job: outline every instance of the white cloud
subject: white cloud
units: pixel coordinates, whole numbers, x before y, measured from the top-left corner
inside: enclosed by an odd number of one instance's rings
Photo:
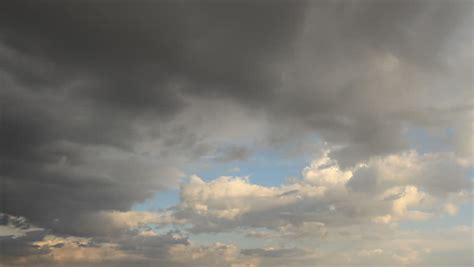
[[[302,171],[302,178],[289,180],[286,184],[271,187],[253,184],[247,177],[232,177],[224,176],[212,181],[206,182],[198,176],[192,176],[187,184],[182,185],[181,195],[182,199],[177,216],[188,221],[196,229],[207,231],[218,231],[243,227],[266,227],[273,230],[288,228],[300,228],[303,233],[306,226],[319,222],[330,228],[337,225],[353,225],[369,223],[387,224],[403,220],[424,221],[445,212],[455,214],[456,206],[466,201],[470,195],[465,185],[470,183],[464,166],[460,165],[451,154],[425,154],[421,155],[414,151],[407,151],[382,157],[375,157],[351,169],[343,170],[325,152]]]

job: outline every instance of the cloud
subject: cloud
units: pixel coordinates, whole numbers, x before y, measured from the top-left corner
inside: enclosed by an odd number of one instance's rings
[[[199,247],[188,247],[180,245],[172,247],[170,250],[171,256],[178,262],[184,263],[185,265],[194,264],[194,266],[211,266],[209,265],[234,267],[247,266],[254,267],[258,266],[258,259],[251,257],[247,257],[241,254],[241,250],[234,245],[227,245],[219,243],[212,244],[214,245]]]
[[[204,216],[203,219],[208,218],[231,220],[238,218],[248,213],[270,210],[283,206],[298,202],[302,196],[313,198],[324,194],[325,188],[302,184],[295,184],[279,187],[268,187],[251,184],[247,178],[237,177],[228,177],[224,176],[208,183],[196,176],[191,176],[189,184],[183,185],[181,193],[182,201],[181,207],[184,213],[190,212],[198,216]],[[177,216],[181,215],[178,212]]]
[[[217,138],[202,141],[202,135],[208,135],[208,128],[194,129],[193,115],[201,116],[216,112],[188,102],[210,97],[253,98],[253,88],[260,87],[263,97],[270,88],[265,73],[266,61],[286,49],[298,22],[293,17],[302,11],[300,5],[277,4],[270,7],[261,4],[249,5],[244,3],[188,5],[159,3],[145,3],[134,5],[124,2],[116,3],[113,7],[92,1],[80,4],[69,1],[49,1],[39,4],[22,1],[16,3],[2,4],[0,49],[2,86],[2,128],[2,182],[6,187],[3,208],[5,212],[27,216],[39,225],[74,234],[67,226],[83,213],[105,210],[125,210],[162,189],[176,186],[180,177],[179,168],[189,161],[214,153],[210,156],[223,159],[246,158],[244,150],[217,155],[219,147],[208,145]],[[27,204],[33,196],[37,201],[36,207]],[[48,14],[45,19],[38,19],[37,14]],[[281,40],[281,45],[275,46],[275,39]],[[181,116],[183,109],[189,106],[186,114]],[[254,65],[255,69],[250,70],[247,65]],[[178,115],[176,122],[169,120]],[[247,23],[240,21],[245,15]]]
[[[27,223],[25,219],[2,214],[2,220],[11,222],[6,225],[14,230],[20,228],[23,234],[16,236],[11,235],[1,236],[2,253],[0,258],[5,266],[23,266],[27,265],[48,266],[120,266],[124,264],[130,266],[151,266],[155,265],[178,266],[250,266],[254,266],[257,261],[254,257],[250,257],[240,254],[240,249],[234,245],[227,245],[219,243],[207,246],[201,246],[190,243],[187,236],[177,230],[161,234],[152,231],[144,232],[123,232],[120,237],[117,232],[115,238],[88,238],[73,236],[60,236],[48,234],[44,229],[32,229],[28,226],[17,226],[18,222]],[[121,214],[115,213],[111,216],[121,217],[120,219],[130,218],[138,214]],[[142,213],[144,221],[160,215],[156,215]],[[133,219],[126,221],[132,230],[136,225]],[[151,221],[156,222],[155,217]]]
[[[198,1],[193,3],[73,1],[49,0],[38,2],[20,0],[0,3],[0,88],[1,121],[0,212],[10,215],[1,216],[2,259],[17,265],[36,265],[107,266],[311,266],[315,264],[426,264],[455,262],[454,250],[464,255],[465,249],[453,244],[459,233],[441,233],[448,247],[433,248],[430,253],[416,247],[431,247],[423,239],[439,242],[428,234],[396,231],[397,224],[407,221],[416,223],[462,213],[462,205],[472,199],[472,109],[472,3],[468,1],[417,1],[377,2],[326,1],[213,3]],[[225,165],[237,160],[241,168],[258,153],[269,150],[291,162],[295,157],[313,155],[323,146],[324,150],[298,176],[278,185],[256,184],[248,177],[220,177],[212,181],[183,173],[198,164]],[[240,244],[196,244],[191,236],[205,233],[242,235],[246,238],[293,244],[239,248]],[[163,190],[180,188],[180,204],[158,213],[130,211],[131,207]],[[333,251],[306,243],[343,237],[354,238],[347,250]],[[356,244],[358,239],[375,238],[377,242]],[[463,255],[460,264],[471,263]],[[307,145],[317,138],[318,146]]]
[[[259,88],[260,98],[268,95],[272,81],[267,78],[268,61],[273,61],[288,49],[299,22],[298,15],[303,12],[301,4],[278,3],[270,6],[263,3],[207,3],[197,2],[192,4],[176,3],[143,3],[131,5],[125,1],[116,2],[113,6],[92,1],[85,3],[50,1],[40,5],[23,1],[4,5],[2,16],[3,29],[9,41],[26,52],[47,58],[71,72],[85,73],[98,81],[102,88],[85,92],[102,103],[126,108],[143,110],[151,109],[161,113],[173,112],[180,107],[180,94],[176,89],[203,96],[222,95],[245,99],[256,97],[255,89]],[[32,10],[47,14],[47,18],[38,23],[37,13]],[[37,49],[28,46],[27,42],[38,43]],[[63,40],[62,45],[57,44],[55,40]],[[8,31],[15,25],[15,32]],[[86,40],[89,45],[81,45]],[[247,20],[240,20],[245,16]]]
[[[411,184],[418,187],[422,187],[432,195],[444,195],[465,190],[471,187],[472,185],[468,178],[468,167],[462,163],[461,159],[450,153],[428,153],[420,155],[415,151],[411,150],[399,154],[395,154],[384,157],[377,157],[372,159],[366,164],[357,169],[352,178],[348,181],[347,186],[354,191],[361,191],[371,193],[385,189],[392,186]]]
[[[238,147],[232,146],[224,149],[221,153],[215,160],[223,162],[228,162],[244,160],[250,157],[251,151],[248,149],[244,147]]]
[[[255,228],[261,227],[287,235],[299,236],[298,231],[307,232],[306,228],[311,225],[315,235],[322,235],[327,228],[376,223],[388,224],[402,220],[415,221],[430,219],[434,216],[441,216],[444,212],[453,213],[457,205],[464,203],[472,196],[469,190],[471,183],[466,169],[450,154],[425,154],[421,155],[414,151],[408,151],[383,157],[376,157],[359,166],[349,170],[344,170],[333,160],[328,157],[329,152],[323,153],[320,158],[313,161],[310,166],[303,168],[301,179],[293,179],[282,185],[273,187],[252,184],[247,177],[228,177],[224,176],[208,182],[203,181],[200,177],[192,176],[187,184],[181,187],[181,201],[176,212],[176,217],[186,221],[192,225],[192,231],[201,232],[211,232],[230,231],[244,227]],[[445,177],[449,177],[450,186],[444,185]],[[450,203],[454,200],[457,204]]]
[[[45,229],[37,228],[31,225],[22,217],[12,216],[4,213],[0,213],[0,245],[1,249],[0,256],[0,260],[6,264],[11,262],[15,262],[22,257],[44,255],[50,251],[46,248],[42,248],[36,245],[35,242],[43,239],[48,233]]]
[[[276,121],[283,121],[285,117],[295,125],[294,119],[300,121],[304,126],[318,132],[327,141],[340,145],[340,149],[332,152],[332,157],[337,159],[342,167],[347,167],[376,155],[382,155],[407,149],[408,144],[403,134],[406,124],[437,128],[450,128],[458,121],[469,122],[465,119],[472,107],[468,71],[472,54],[466,45],[471,37],[467,30],[471,15],[462,16],[465,2],[456,2],[456,4],[413,2],[404,1],[399,3],[388,3],[366,2],[366,5],[358,3],[338,3],[315,5],[309,9],[302,31],[296,41],[295,55],[288,64],[282,64],[283,81],[281,98],[273,102],[272,109],[277,115]],[[450,64],[454,61],[459,62],[458,69]],[[449,93],[447,88],[454,88],[455,94]],[[439,16],[447,20],[440,23]],[[454,52],[453,47],[460,47]]]

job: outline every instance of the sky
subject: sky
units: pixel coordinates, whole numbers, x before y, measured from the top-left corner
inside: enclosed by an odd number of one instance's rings
[[[118,267],[122,266],[211,267],[414,266],[473,266],[474,242],[472,218],[474,169],[473,140],[474,95],[473,84],[473,4],[471,0],[352,0],[275,1],[123,0],[19,0],[0,2],[0,160],[0,266]]]

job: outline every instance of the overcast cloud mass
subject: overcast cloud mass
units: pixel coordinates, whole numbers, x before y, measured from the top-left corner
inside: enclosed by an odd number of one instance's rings
[[[249,1],[70,0],[0,1],[0,160],[0,266],[6,266],[127,266],[200,267],[427,266],[472,266],[474,241],[472,224],[474,167],[473,12],[474,4],[471,0]]]

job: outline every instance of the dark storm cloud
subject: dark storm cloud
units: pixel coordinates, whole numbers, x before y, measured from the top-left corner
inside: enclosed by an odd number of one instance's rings
[[[86,73],[100,80],[101,89],[93,89],[87,93],[95,99],[124,108],[159,108],[160,113],[179,108],[179,91],[166,88],[177,80],[192,83],[182,89],[193,94],[232,96],[248,100],[268,95],[271,82],[266,72],[269,62],[289,48],[288,40],[296,33],[301,11],[301,5],[281,2],[276,4],[241,2],[218,3],[141,1],[134,3],[127,1],[30,1],[20,1],[7,4],[2,9],[3,38],[6,43],[24,52],[46,58],[61,68]]]
[[[435,120],[434,127],[451,127],[454,121],[463,120],[464,112],[458,112],[450,116],[450,122],[439,120],[448,112],[433,112],[434,107],[468,105],[472,96],[471,87],[472,79],[469,73],[472,69],[469,48],[472,43],[472,35],[469,28],[472,23],[472,4],[468,1],[359,1],[336,1],[329,4],[316,4],[308,9],[304,29],[296,42],[295,55],[283,69],[283,82],[281,95],[270,106],[278,122],[286,117],[290,120],[300,120],[304,126],[320,133],[326,141],[346,146],[331,154],[344,166],[350,166],[362,159],[406,149],[408,144],[403,134],[407,122],[425,127]]]
[[[12,214],[20,214],[32,219],[37,223],[59,227],[57,219],[61,225],[68,224],[62,220],[74,220],[74,216],[81,216],[82,211],[108,209],[126,209],[133,203],[149,196],[156,190],[172,184],[174,175],[168,166],[163,166],[158,162],[151,162],[131,152],[134,134],[133,123],[125,123],[130,117],[114,113],[117,117],[105,111],[93,107],[84,111],[76,104],[66,97],[31,92],[27,94],[23,88],[11,83],[11,87],[4,91],[1,132],[2,136],[2,151],[1,155],[2,165],[2,210]]]
[[[33,242],[38,241],[43,239],[46,234],[43,230],[39,230],[33,231],[27,233],[23,236],[19,237],[5,236],[0,236],[0,246],[1,250],[0,254],[0,258],[8,262],[9,258],[13,258],[21,256],[39,255],[48,254],[48,249],[42,249],[34,245],[33,246]]]
[[[34,242],[42,240],[49,232],[43,229],[32,228],[31,226],[24,217],[20,217],[10,216],[4,213],[0,213],[0,226],[6,227],[23,232],[21,236],[15,236],[15,234],[0,235],[0,260],[6,264],[17,257],[33,255],[42,255],[47,254],[50,250],[34,245]]]
[[[297,29],[303,11],[300,5],[281,3],[270,5],[263,3],[178,3],[147,1],[132,3],[128,1],[16,1],[2,3],[0,9],[0,63],[2,90],[2,154],[2,210],[12,214],[24,215],[40,225],[65,233],[74,233],[75,229],[71,229],[78,217],[89,212],[111,209],[126,210],[132,204],[148,197],[157,190],[175,184],[178,178],[171,164],[134,153],[135,143],[147,140],[149,134],[156,137],[160,135],[159,129],[143,134],[142,127],[160,128],[160,123],[168,121],[186,105],[183,95],[232,97],[250,103],[270,94],[272,81],[267,74],[270,62],[286,52]],[[206,145],[194,146],[195,139],[173,145],[180,147],[187,143],[195,150]],[[167,144],[162,151],[164,155],[174,146]],[[205,152],[191,152],[198,156]]]

